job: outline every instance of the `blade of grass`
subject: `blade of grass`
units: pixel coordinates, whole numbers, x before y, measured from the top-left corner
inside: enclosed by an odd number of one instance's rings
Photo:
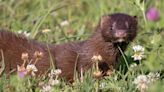
[[[77,54],[77,55],[74,68],[74,80],[78,79],[76,78],[77,76],[76,77],[77,73],[76,70],[77,66],[77,62],[79,57],[79,54]]]
[[[62,8],[66,6],[67,5],[64,5],[55,9],[52,9],[55,7],[51,7],[40,20],[41,21],[37,21],[33,28],[31,32],[32,36],[30,37],[35,38],[36,34],[37,36],[38,31],[37,31],[43,23],[49,14]]]
[[[117,46],[123,57],[125,62],[128,69],[129,71],[129,66],[126,58],[123,52],[119,46]]]
[[[0,71],[0,77],[2,75],[5,69],[4,56],[2,49],[0,51],[1,51],[1,55],[2,59],[1,61],[2,65]]]
[[[48,45],[47,44],[47,48],[50,60],[50,65],[51,65],[53,69],[55,69],[55,65],[53,61],[54,60],[51,53]]]

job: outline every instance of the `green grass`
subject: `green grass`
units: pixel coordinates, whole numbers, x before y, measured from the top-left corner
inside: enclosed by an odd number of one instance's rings
[[[152,72],[156,72],[160,73],[159,79],[149,85],[147,92],[163,92],[164,88],[164,33],[164,16],[162,15],[164,6],[164,0],[0,0],[0,27],[9,29],[12,31],[17,32],[21,30],[31,33],[29,38],[33,38],[43,42],[46,42],[56,44],[72,41],[77,41],[87,39],[92,32],[95,28],[99,20],[100,16],[107,14],[118,13],[116,12],[126,13],[132,15],[136,15],[139,23],[138,28],[138,33],[136,38],[128,47],[123,58],[120,58],[120,63],[118,67],[111,76],[107,76],[101,79],[97,80],[93,79],[90,72],[85,74],[83,82],[81,82],[77,79],[73,85],[68,85],[62,79],[60,84],[52,87],[55,92],[97,92],[139,92],[136,88],[136,86],[133,82],[135,78],[139,75],[146,75]],[[15,76],[11,76],[10,82],[6,80],[5,76],[0,76],[0,92],[39,92],[42,88],[37,86],[38,82],[42,81],[47,82],[46,78],[37,79],[29,77],[20,80]],[[133,60],[131,57],[134,53],[131,47],[138,44],[145,48],[145,53],[146,57],[142,60],[138,62]],[[161,15],[159,21],[153,22],[145,19],[145,13],[148,8],[153,6],[156,7]],[[139,64],[134,68],[128,67],[130,69],[127,69],[127,64],[129,66],[134,63]],[[65,20],[69,22],[69,24],[64,26],[59,25]],[[45,29],[50,29],[51,31],[47,33],[40,32]],[[147,1],[145,2],[138,2],[140,1]]]

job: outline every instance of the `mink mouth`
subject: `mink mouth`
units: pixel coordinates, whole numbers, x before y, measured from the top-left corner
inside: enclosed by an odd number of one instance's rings
[[[115,41],[114,44],[116,46],[123,46],[129,43],[130,42],[124,41],[126,40],[122,41],[123,40],[119,41]]]
[[[117,40],[113,42],[116,43],[121,43],[126,42],[126,40],[122,38],[119,38],[121,39],[117,39]]]
[[[125,38],[115,38],[115,40],[114,38],[112,42],[115,44],[118,44],[127,43],[127,39]]]
[[[121,38],[119,39],[113,39],[109,41],[105,41],[108,42],[110,42],[114,44],[114,46],[121,46],[129,43],[130,42],[126,39]]]

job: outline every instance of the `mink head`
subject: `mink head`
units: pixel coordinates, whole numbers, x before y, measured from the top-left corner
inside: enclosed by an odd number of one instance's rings
[[[116,14],[109,15],[105,15],[101,17],[100,23],[99,25],[101,32],[102,36],[106,42],[111,42],[115,44],[124,43],[128,43],[134,39],[136,35],[137,27],[137,21],[135,16],[131,16],[124,14],[120,13],[116,13]]]

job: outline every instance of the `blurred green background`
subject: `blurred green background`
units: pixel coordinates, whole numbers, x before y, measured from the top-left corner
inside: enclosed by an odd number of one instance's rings
[[[0,0],[0,28],[8,29],[14,32],[20,32],[18,31],[30,33],[29,39],[30,38],[36,39],[43,42],[53,43],[57,44],[70,41],[75,41],[87,39],[92,32],[95,28],[98,23],[100,17],[105,14],[120,13],[125,13],[133,16],[137,16],[138,22],[139,23],[138,28],[138,33],[136,38],[129,46],[126,52],[126,57],[130,63],[135,62],[131,58],[133,52],[131,47],[137,44],[142,45],[145,49],[146,58],[141,61],[142,65],[141,69],[145,74],[149,71],[160,72],[161,74],[160,82],[153,86],[149,92],[162,92],[164,81],[163,77],[164,65],[164,19],[163,11],[164,7],[164,0]],[[150,21],[145,18],[145,14],[147,10],[152,7],[154,7],[159,11],[160,19],[157,21]],[[130,86],[122,89],[118,92],[131,92],[135,88]],[[119,86],[124,87],[124,81],[123,84],[121,79],[121,82],[117,81],[114,84],[110,83],[110,84]],[[42,30],[48,29],[51,31],[44,33]],[[135,74],[139,74],[138,70]],[[111,92],[117,92],[116,90]],[[135,77],[134,75],[132,79]],[[84,87],[87,85],[83,86]]]

